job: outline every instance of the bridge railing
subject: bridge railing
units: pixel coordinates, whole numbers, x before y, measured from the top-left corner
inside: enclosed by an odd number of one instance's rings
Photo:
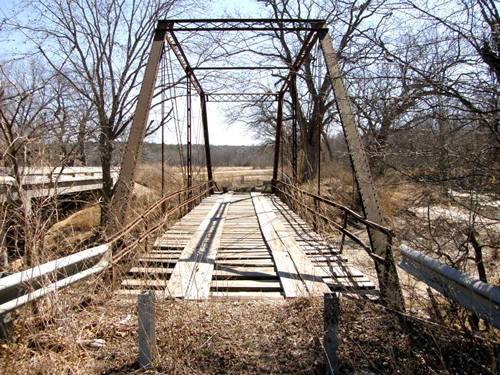
[[[27,167],[21,169],[18,178],[12,175],[11,171],[7,168],[0,168],[0,202],[5,202],[9,200],[25,200],[27,205],[30,206],[30,198],[35,198],[46,197],[79,192],[98,190],[102,188],[102,168],[98,167],[43,167],[37,168]],[[113,182],[116,182],[119,172],[119,168],[112,168],[111,175]]]
[[[102,272],[116,264],[146,242],[150,236],[156,234],[159,230],[167,228],[173,220],[186,214],[190,208],[212,192],[215,185],[213,181],[208,181],[168,194],[155,202],[118,232],[108,238],[106,243],[34,267],[5,277],[0,278],[0,325],[5,314],[46,295]]]
[[[348,229],[350,222],[356,222],[363,225],[366,229],[370,229],[378,231],[384,234],[387,238],[389,244],[392,244],[393,232],[391,229],[366,219],[362,215],[339,203],[319,195],[307,191],[289,183],[279,180],[275,186],[276,192],[303,218],[312,222],[315,230],[321,230],[324,225],[330,230],[341,232],[342,236],[340,248],[340,252],[342,252],[346,236],[364,249],[374,258],[380,258],[373,251],[370,243],[367,243]],[[341,215],[336,215],[326,211],[335,210]]]

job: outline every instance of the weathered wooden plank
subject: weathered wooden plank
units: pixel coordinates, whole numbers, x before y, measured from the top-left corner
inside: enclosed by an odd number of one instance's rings
[[[283,295],[279,292],[246,292],[224,291],[214,291],[210,293],[211,299],[234,300],[264,300],[268,299],[277,300],[282,300],[284,299]]]
[[[133,273],[151,275],[170,275],[172,272],[172,268],[156,267],[134,267],[129,270],[129,273]]]
[[[219,254],[218,260],[231,259],[246,259],[250,260],[257,259],[267,259],[271,260],[272,258],[270,254],[269,253],[265,254],[254,254],[247,252],[246,253],[232,254]]]
[[[167,286],[167,280],[157,279],[126,279],[122,281],[121,286],[124,287],[150,288],[163,289]]]
[[[272,259],[270,258],[268,259],[254,259],[250,261],[251,260],[241,259],[219,259],[217,260],[217,264],[225,265],[240,266],[246,267],[261,266],[272,267],[275,265]]]
[[[272,267],[232,267],[218,266],[214,271],[213,276],[217,278],[250,278],[254,279],[267,278],[273,278],[277,279],[277,275],[275,269]]]
[[[232,192],[219,197],[200,225],[196,233],[183,250],[168,282],[167,289],[171,296],[189,299],[207,299],[209,295],[210,287],[215,260],[220,241],[220,237],[224,226],[225,216],[232,197]]]
[[[270,200],[266,197],[260,194],[252,193],[256,207],[257,216],[261,224],[262,231],[274,257],[276,253],[275,261],[285,262],[288,269],[283,271],[293,275],[293,279],[297,281],[293,287],[303,295],[322,295],[330,290],[320,277],[317,269],[304,252],[293,236],[282,234],[285,220],[277,211]],[[277,263],[279,277],[286,283],[290,279],[282,277]],[[299,280],[303,285],[296,289]],[[286,290],[284,295],[288,297]]]
[[[218,279],[212,281],[211,286],[211,291],[224,290],[251,291],[256,290],[281,291],[281,286],[278,280],[241,280],[235,279]]]

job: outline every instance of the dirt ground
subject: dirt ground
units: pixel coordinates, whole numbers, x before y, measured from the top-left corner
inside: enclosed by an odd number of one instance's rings
[[[154,367],[149,373],[205,374],[210,373],[245,373],[316,374],[324,372],[323,329],[323,305],[321,299],[298,299],[278,302],[272,301],[221,302],[156,301],[156,331],[158,347],[158,354]],[[118,374],[143,372],[137,366],[137,320],[135,303],[125,303],[116,299],[90,300],[73,289],[60,297],[67,302],[54,304],[53,318],[45,320],[31,316],[16,321],[16,341],[0,345],[0,372],[6,374]],[[493,353],[500,348],[488,339],[478,339],[416,320],[407,320],[403,329],[397,317],[372,302],[342,298],[339,328],[339,358],[341,374],[436,374],[494,374]]]

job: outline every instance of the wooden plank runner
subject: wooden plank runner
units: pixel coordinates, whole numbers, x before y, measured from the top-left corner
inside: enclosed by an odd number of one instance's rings
[[[207,299],[209,295],[212,276],[216,256],[219,245],[226,214],[232,197],[232,193],[226,193],[217,200],[198,228],[195,234],[187,244],[183,250],[168,282],[166,292],[172,297],[191,299]]]
[[[282,287],[286,297],[296,297],[314,295],[322,295],[330,292],[329,288],[322,280],[316,268],[308,258],[292,235],[282,234],[284,227],[283,219],[279,216],[268,198],[259,193],[252,193],[252,199],[260,225],[262,233],[271,251],[278,273]]]

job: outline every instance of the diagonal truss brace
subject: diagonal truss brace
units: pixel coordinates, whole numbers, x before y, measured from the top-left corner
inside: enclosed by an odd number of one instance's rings
[[[367,219],[381,225],[385,224],[378,201],[378,196],[362,141],[357,128],[350,99],[343,81],[339,62],[330,37],[327,32],[320,36],[320,42],[335,97],[335,101],[338,109],[355,177],[361,197],[364,212]],[[381,260],[375,263],[382,298],[389,307],[399,311],[404,310],[404,303],[392,251],[392,246],[387,236],[381,232],[369,228],[368,231],[373,251]]]
[[[144,78],[142,82],[127,144],[124,153],[121,165],[120,174],[115,186],[110,208],[111,217],[108,218],[109,222],[106,231],[108,236],[118,231],[125,220],[129,200],[133,187],[137,161],[141,158],[143,142],[146,133],[147,123],[154,92],[155,83],[160,62],[163,51],[166,31],[157,29],[154,34],[151,50],[146,66]]]

